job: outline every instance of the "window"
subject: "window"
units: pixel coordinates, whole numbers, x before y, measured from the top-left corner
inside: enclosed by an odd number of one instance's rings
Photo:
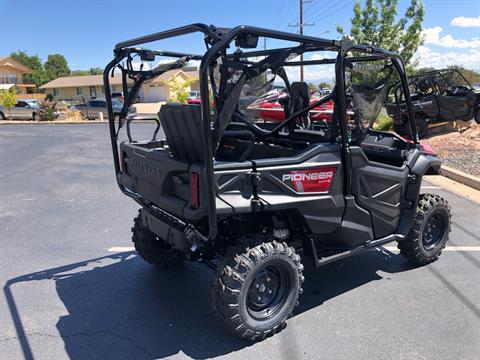
[[[58,97],[60,93],[58,88],[53,88],[53,96]]]
[[[22,108],[28,107],[28,104],[24,101],[18,101],[15,106],[16,107],[24,107]]]
[[[76,87],[76,95],[78,96],[82,96],[83,94],[83,89],[80,87]]]
[[[104,94],[105,92],[104,86],[102,84],[101,89],[101,93]]]
[[[97,96],[96,92],[96,88],[95,86],[91,86],[89,87],[90,97],[92,97],[93,98]]]

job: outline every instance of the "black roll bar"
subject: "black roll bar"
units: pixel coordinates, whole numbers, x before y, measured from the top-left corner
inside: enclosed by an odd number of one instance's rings
[[[186,56],[201,60],[199,74],[201,98],[202,128],[202,133],[204,144],[203,153],[207,195],[208,223],[208,238],[215,238],[217,234],[216,205],[216,190],[213,165],[212,130],[211,126],[212,122],[209,97],[209,71],[213,63],[218,57],[225,56],[229,59],[237,60],[248,57],[271,55],[286,49],[277,49],[235,53],[227,55],[225,51],[231,42],[240,35],[244,34],[296,42],[304,46],[302,52],[321,51],[334,51],[338,53],[336,59],[311,60],[300,62],[291,62],[285,61],[282,65],[286,66],[324,64],[335,64],[336,84],[334,91],[335,97],[334,119],[338,122],[342,137],[342,162],[345,167],[345,178],[344,189],[345,195],[351,195],[351,167],[348,146],[348,140],[345,95],[345,81],[344,77],[346,61],[366,61],[382,58],[390,58],[401,75],[401,80],[407,100],[407,106],[413,135],[418,142],[412,104],[409,96],[408,85],[404,71],[404,64],[399,54],[372,46],[356,45],[347,40],[331,40],[249,26],[238,26],[232,29],[223,29],[199,23],[195,23],[181,27],[144,36],[121,42],[115,45],[114,52],[115,58],[107,65],[103,74],[106,100],[108,109],[109,125],[116,175],[120,174],[120,168],[118,148],[118,136],[116,131],[111,100],[111,93],[109,83],[109,73],[124,59],[131,53],[138,53],[145,50],[133,47],[146,43],[198,32],[204,33],[207,50],[204,56],[164,51],[153,51],[155,55],[175,57],[180,58]],[[142,198],[122,186],[117,179],[117,183],[122,191],[143,206],[145,202]],[[366,53],[371,56],[359,57],[347,57],[349,51]],[[122,68],[122,72],[127,71]]]

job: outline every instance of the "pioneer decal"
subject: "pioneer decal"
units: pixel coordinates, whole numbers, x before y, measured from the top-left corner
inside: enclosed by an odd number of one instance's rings
[[[291,171],[287,173],[283,173],[281,176],[282,181],[294,190],[294,191],[302,193],[319,192],[328,192],[336,171],[335,167],[330,167],[328,168],[320,168],[300,170]]]

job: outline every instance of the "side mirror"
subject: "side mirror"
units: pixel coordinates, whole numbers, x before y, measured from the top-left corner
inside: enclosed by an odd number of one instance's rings
[[[237,37],[235,41],[235,45],[238,47],[247,49],[248,48],[256,48],[258,44],[258,36],[249,34],[242,34]]]

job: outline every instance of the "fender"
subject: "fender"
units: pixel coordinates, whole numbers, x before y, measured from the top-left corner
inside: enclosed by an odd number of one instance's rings
[[[410,180],[407,186],[405,197],[410,206],[404,210],[403,214],[397,229],[397,233],[406,236],[410,230],[416,213],[416,208],[415,206],[418,202],[423,176],[428,175],[438,175],[441,165],[441,160],[436,155],[424,151],[416,150],[411,159],[407,165],[410,169]]]

